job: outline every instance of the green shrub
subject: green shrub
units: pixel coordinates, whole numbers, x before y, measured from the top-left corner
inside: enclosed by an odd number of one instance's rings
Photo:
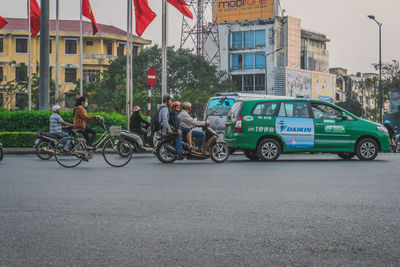
[[[53,111],[29,111],[25,110],[19,111],[5,111],[1,110],[0,113],[0,132],[49,132],[49,119]],[[115,113],[107,114],[109,113],[100,112],[98,113],[88,113],[88,115],[98,115],[104,117],[107,126],[115,125],[119,125],[125,127],[126,123],[125,116]],[[72,123],[73,121],[73,111],[61,111],[61,116],[64,120],[64,121]],[[92,121],[94,122],[89,122],[89,126],[93,128],[99,132],[103,132],[102,122],[98,121]]]
[[[33,147],[36,137],[36,132],[0,132],[0,143],[2,143],[4,147]]]

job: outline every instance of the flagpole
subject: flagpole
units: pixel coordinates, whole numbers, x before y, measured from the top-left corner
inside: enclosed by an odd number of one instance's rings
[[[133,8],[132,1],[130,1],[131,6],[130,9],[130,29],[129,33],[130,51],[130,60],[129,58],[130,66],[130,77],[129,75],[130,81],[130,115],[132,115],[133,109],[133,56],[132,52],[133,40],[132,42],[133,34]]]
[[[55,88],[55,103],[58,104],[59,102],[59,0],[56,0],[56,57],[55,76],[56,81]]]
[[[83,36],[82,19],[82,0],[80,0],[80,96],[83,96]]]
[[[167,15],[167,11],[166,0],[162,0],[162,95],[166,94],[167,92],[167,52],[166,41],[167,35],[166,31]],[[162,103],[162,98],[161,101]]]
[[[133,0],[127,0],[127,31],[126,52],[126,126],[128,131],[130,128],[130,117],[129,119],[130,112],[130,100],[129,102],[130,94],[130,66],[129,62],[130,52],[130,47],[129,43],[130,33],[130,25],[131,27],[130,20],[130,13],[131,1]]]
[[[28,89],[28,106],[29,112],[32,108],[32,92],[31,65],[31,0],[28,0],[28,43],[29,50],[28,61],[28,72],[29,76]]]

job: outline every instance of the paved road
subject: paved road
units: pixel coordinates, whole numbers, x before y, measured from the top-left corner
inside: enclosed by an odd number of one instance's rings
[[[234,155],[225,164],[216,164],[211,161],[184,161],[171,165],[163,165],[150,155],[139,156],[124,168],[110,168],[100,156],[73,169],[61,168],[54,160],[42,161],[33,156],[6,156],[0,164],[0,266],[41,266],[45,265],[94,266],[400,266],[400,154],[381,154],[374,162],[346,161],[338,160],[335,155],[299,155],[283,155],[280,161],[268,163],[246,161],[242,155]]]

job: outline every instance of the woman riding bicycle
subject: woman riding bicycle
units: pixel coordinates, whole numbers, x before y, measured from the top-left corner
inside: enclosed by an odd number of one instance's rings
[[[87,142],[87,148],[90,149],[94,149],[91,145],[96,137],[97,133],[93,128],[87,127],[86,122],[97,120],[101,120],[101,116],[87,116],[86,109],[88,105],[88,101],[86,97],[82,96],[77,99],[76,106],[74,109],[73,116],[74,117],[73,121],[74,127],[82,132],[84,137]]]

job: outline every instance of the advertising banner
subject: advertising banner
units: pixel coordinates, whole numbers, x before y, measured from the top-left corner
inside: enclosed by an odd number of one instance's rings
[[[312,85],[313,91],[312,98],[327,101],[333,101],[335,96],[335,82],[336,84],[335,78],[330,75],[320,74],[316,73],[312,73]]]
[[[295,70],[287,69],[287,80],[286,78],[287,84],[287,90],[286,95],[295,97],[299,95],[301,95],[309,99],[312,97],[312,77],[311,73],[304,72]]]
[[[213,20],[219,22],[224,22],[239,21],[250,20],[265,19],[274,17],[274,0],[215,0],[213,3],[214,12],[213,13]]]

